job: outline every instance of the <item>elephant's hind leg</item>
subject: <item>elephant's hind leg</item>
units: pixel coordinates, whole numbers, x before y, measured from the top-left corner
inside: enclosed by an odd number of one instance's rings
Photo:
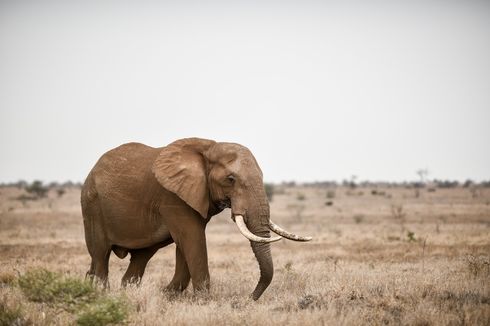
[[[176,246],[176,262],[175,273],[173,278],[166,288],[167,291],[171,291],[180,292],[184,291],[187,287],[190,281],[190,274],[189,269],[185,260],[185,258],[181,252],[178,246]]]
[[[89,252],[91,256],[91,263],[90,268],[86,275],[86,277],[93,281],[100,282],[105,287],[109,287],[108,278],[108,267],[111,250],[109,246],[100,246],[100,247],[89,249]]]
[[[121,282],[122,286],[126,286],[130,283],[134,283],[139,284],[144,273],[148,262],[156,252],[159,249],[174,242],[170,236],[169,238],[148,248],[128,250],[131,254],[130,263],[126,272],[123,277]]]
[[[94,264],[95,268],[95,273],[96,279],[97,281],[102,283],[104,287],[109,287],[108,276],[108,271],[109,259],[111,251],[110,247],[107,249],[98,251],[96,255],[92,257],[92,264]]]
[[[111,246],[105,234],[104,229],[101,224],[102,222],[102,213],[99,207],[97,199],[95,199],[89,202],[82,201],[82,211],[84,219],[85,238],[88,251],[91,257],[91,265],[87,275],[92,281],[95,277],[97,281],[102,283],[106,288],[108,285],[108,268],[109,258],[111,251]]]

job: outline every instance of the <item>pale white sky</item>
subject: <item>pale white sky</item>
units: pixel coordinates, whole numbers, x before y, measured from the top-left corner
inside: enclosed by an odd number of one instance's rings
[[[0,182],[40,179],[46,181],[82,181],[102,152],[125,142],[136,141],[160,147],[176,139],[193,136],[240,143],[250,148],[258,159],[267,181],[341,180],[356,174],[360,179],[396,181],[417,179],[417,168],[429,168],[429,178],[490,180],[490,2],[486,1],[238,1],[207,2],[123,1],[0,1]]]

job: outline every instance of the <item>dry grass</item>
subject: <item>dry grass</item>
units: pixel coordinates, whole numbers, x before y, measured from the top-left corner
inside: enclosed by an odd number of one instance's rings
[[[258,279],[258,269],[247,241],[240,236],[229,218],[229,211],[213,218],[208,227],[208,250],[212,287],[210,294],[194,294],[190,288],[181,296],[171,297],[160,291],[172,278],[175,261],[173,245],[159,251],[150,262],[141,286],[121,290],[119,283],[129,261],[112,256],[110,268],[111,289],[108,296],[125,297],[129,304],[127,323],[131,325],[175,324],[180,325],[232,325],[345,324],[350,325],[385,324],[436,325],[489,325],[490,318],[490,189],[480,189],[480,196],[474,197],[468,189],[438,189],[434,192],[421,191],[417,198],[412,190],[400,188],[377,189],[384,195],[373,195],[370,189],[358,189],[353,192],[344,188],[336,188],[334,196],[327,194],[328,189],[304,188],[285,188],[274,197],[271,207],[274,220],[290,230],[316,237],[309,244],[284,241],[273,244],[275,275],[271,285],[257,303],[247,298]],[[68,189],[60,199],[54,190],[45,198],[35,201],[22,201],[13,199],[23,194],[21,190],[2,187],[0,195],[0,313],[6,318],[17,318],[18,324],[63,325],[75,323],[77,314],[69,310],[61,310],[55,305],[29,301],[18,285],[19,276],[40,267],[82,280],[89,266],[89,257],[85,247],[79,203],[79,189]],[[393,216],[399,212],[396,207],[402,207],[403,221]],[[333,205],[324,205],[327,196]]]

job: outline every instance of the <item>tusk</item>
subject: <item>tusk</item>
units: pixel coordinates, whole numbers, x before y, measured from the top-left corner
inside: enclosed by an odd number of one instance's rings
[[[268,243],[277,241],[283,238],[279,237],[274,237],[268,238],[260,237],[250,232],[244,222],[243,216],[239,215],[235,215],[235,222],[239,230],[242,234],[244,236],[251,241],[263,243]]]
[[[289,232],[283,229],[271,221],[269,221],[269,227],[272,231],[281,236],[288,239],[296,241],[303,241],[303,242],[312,240],[312,237],[306,236],[299,236],[295,234]]]

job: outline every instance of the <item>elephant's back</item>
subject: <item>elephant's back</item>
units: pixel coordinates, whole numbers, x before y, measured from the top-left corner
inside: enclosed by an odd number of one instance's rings
[[[92,169],[84,185],[84,189],[87,196],[90,197],[92,193],[98,197],[128,199],[137,193],[141,193],[146,185],[154,179],[151,168],[155,159],[160,151],[160,148],[155,148],[139,143],[132,142],[117,147],[103,154]]]
[[[145,164],[152,163],[155,159],[159,152],[159,149],[155,148],[140,143],[130,142],[132,143],[127,143],[110,150],[101,156],[101,157],[95,165],[93,170],[98,171],[102,171],[109,173],[127,172],[132,170],[136,171],[142,169]]]

